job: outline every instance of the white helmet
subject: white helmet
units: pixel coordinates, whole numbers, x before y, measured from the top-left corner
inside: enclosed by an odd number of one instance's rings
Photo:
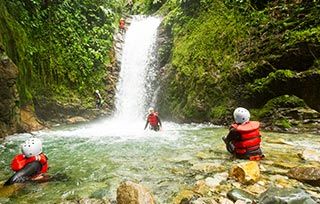
[[[27,140],[21,145],[21,147],[22,153],[27,157],[37,156],[38,155],[42,153],[42,143],[40,139],[36,138],[32,138]]]
[[[94,92],[98,94],[99,92],[99,90],[94,90],[96,91]]]
[[[151,106],[148,110],[149,113],[153,113],[154,112],[154,108],[152,107]]]
[[[236,108],[233,114],[235,122],[238,123],[242,124],[243,123],[248,122],[250,118],[250,114],[248,110],[244,108],[240,107],[239,107],[237,108]]]

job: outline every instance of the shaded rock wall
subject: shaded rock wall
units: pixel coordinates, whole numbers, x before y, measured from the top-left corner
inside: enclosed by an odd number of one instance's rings
[[[0,103],[0,137],[4,137],[6,135],[11,134],[15,132],[19,129],[20,124],[20,120],[19,113],[20,115],[20,110],[18,106],[19,100],[16,84],[18,76],[18,69],[16,66],[5,53],[1,45],[0,46]]]

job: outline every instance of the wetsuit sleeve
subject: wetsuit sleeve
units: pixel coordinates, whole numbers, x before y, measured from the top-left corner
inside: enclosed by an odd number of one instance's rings
[[[227,144],[231,141],[239,140],[241,136],[239,132],[238,132],[233,128],[231,128],[225,140],[225,141]]]

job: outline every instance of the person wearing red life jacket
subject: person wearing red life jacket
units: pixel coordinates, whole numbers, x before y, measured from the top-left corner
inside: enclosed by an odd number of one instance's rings
[[[47,172],[48,168],[48,159],[46,155],[42,153],[42,143],[40,139],[32,138],[25,141],[21,146],[22,154],[19,154],[14,157],[11,163],[11,169],[16,173],[6,181],[5,185],[10,185],[16,183],[24,182],[28,180],[38,180],[43,178],[43,174]]]
[[[155,131],[159,131],[162,125],[159,116],[158,118],[158,113],[154,111],[154,110],[151,106],[148,111],[149,113],[147,117],[146,123],[144,129],[146,129],[149,123],[149,125],[150,129]]]
[[[248,110],[241,107],[235,109],[233,114],[235,122],[231,125],[229,133],[226,137],[223,137],[223,141],[226,143],[226,147],[229,152],[234,155],[238,158],[242,159],[259,160],[264,157],[264,156],[260,147],[261,139],[261,135],[259,130],[260,124],[258,121],[250,121],[250,114]]]

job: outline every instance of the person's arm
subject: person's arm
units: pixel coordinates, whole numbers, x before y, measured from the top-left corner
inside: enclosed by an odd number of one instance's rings
[[[158,120],[158,122],[160,126],[161,128],[162,126],[162,124],[160,118],[157,116],[156,116]]]
[[[234,154],[234,146],[232,142],[237,140],[240,139],[241,135],[233,128],[231,128],[227,136],[226,136],[222,138],[226,145],[226,148],[229,153]]]
[[[225,139],[225,142],[228,143],[232,141],[239,140],[240,138],[240,134],[235,130],[237,129],[231,128],[228,134]]]
[[[144,129],[144,131],[147,127],[149,122],[147,117],[146,123]]]

